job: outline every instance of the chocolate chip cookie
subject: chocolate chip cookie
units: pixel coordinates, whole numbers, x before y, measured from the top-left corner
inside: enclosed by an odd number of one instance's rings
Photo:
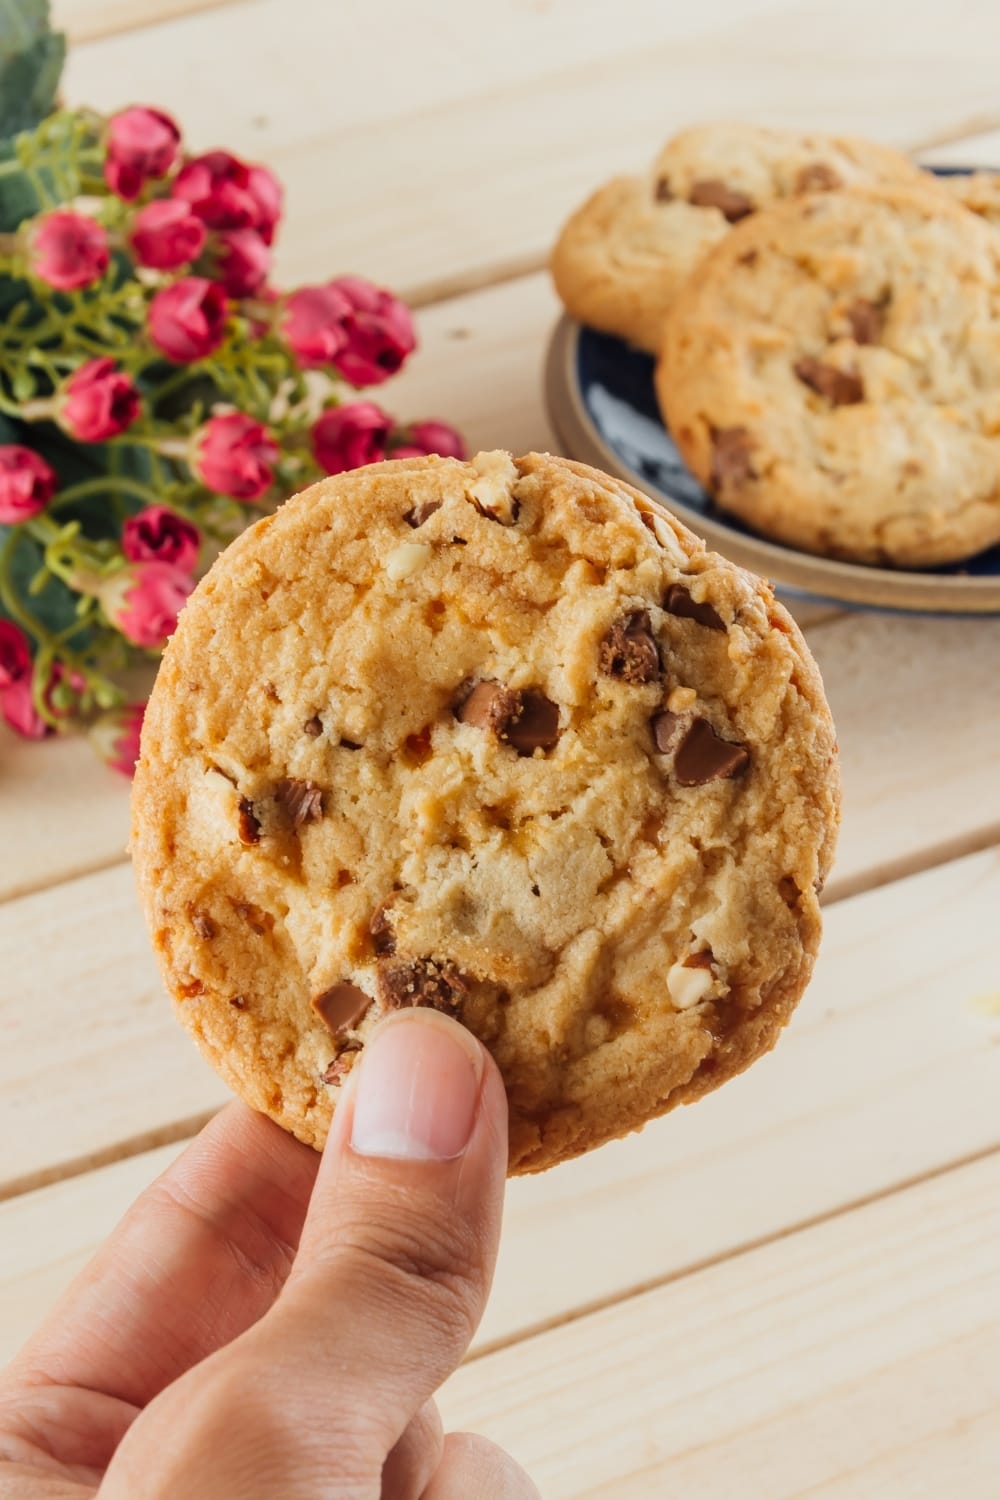
[[[935,178],[936,183],[951,197],[996,228],[1000,226],[1000,173],[988,171],[960,172]]]
[[[1000,239],[994,229],[932,189],[855,189],[778,206],[737,227],[698,272],[668,319],[656,383],[661,409],[687,464],[723,507],[770,536],[810,551],[866,563],[918,567],[963,559],[1000,540]]]
[[[638,347],[656,354],[664,319],[691,272],[726,235],[731,226],[778,200],[831,190],[857,183],[920,182],[925,174],[893,149],[863,140],[728,124],[703,126],[684,131],[667,143],[647,175],[616,178],[599,189],[566,223],[553,253],[552,271],[559,295],[574,318],[630,341]]]
[[[163,661],[146,718],[134,795],[133,849],[140,893],[164,978],[184,1024],[235,1091],[307,1142],[322,1144],[341,1088],[378,1018],[400,1007],[425,1004],[460,1018],[496,1056],[510,1095],[510,1170],[533,1171],[595,1146],[717,1086],[772,1045],[807,983],[820,935],[817,894],[830,862],[839,810],[834,735],[818,674],[798,630],[766,585],[714,555],[650,500],[598,472],[554,456],[490,453],[466,462],[431,457],[387,463],[322,481],[252,528],[218,560],[187,606]]]

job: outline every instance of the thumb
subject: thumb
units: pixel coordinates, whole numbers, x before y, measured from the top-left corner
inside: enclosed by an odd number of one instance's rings
[[[313,1384],[317,1410],[328,1404],[332,1383],[351,1429],[388,1453],[425,1402],[462,1359],[481,1318],[492,1279],[498,1245],[507,1159],[506,1099],[500,1075],[488,1053],[467,1029],[433,1010],[415,1009],[390,1016],[371,1037],[338,1106],[292,1273],[280,1298],[258,1329],[283,1362],[294,1349],[295,1385]]]

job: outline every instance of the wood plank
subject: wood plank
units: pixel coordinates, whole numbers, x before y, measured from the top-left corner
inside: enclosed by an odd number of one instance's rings
[[[0,825],[3,831],[3,851],[0,860],[0,901],[80,872],[97,869],[124,858],[128,829],[128,784],[123,777],[109,771],[99,760],[84,737],[55,738],[45,742],[25,741],[0,721]]]
[[[528,1468],[548,1500],[647,1500],[666,1495],[697,1495],[700,1500],[730,1500],[733,1495],[907,1500],[960,1493],[969,1500],[995,1500],[1000,1413],[1000,1154],[983,1160],[463,1367],[444,1388],[440,1402],[446,1426],[479,1430],[505,1446]]]
[[[183,1146],[173,1144],[23,1196],[12,1202],[0,1203],[0,1363],[6,1362],[24,1342],[43,1315],[87,1261],[137,1195],[175,1158]]]
[[[541,264],[563,217],[604,176],[641,167],[668,133],[711,112],[788,126],[851,130],[907,146],[996,119],[994,44],[1000,43],[1000,13],[981,0],[966,23],[943,27],[933,0],[889,0],[875,9],[865,0],[726,0],[688,8],[637,0],[610,9],[598,0],[484,8],[471,26],[457,0],[435,6],[434,47],[427,49],[428,18],[421,8],[394,8],[392,48],[384,45],[384,14],[378,7],[260,0],[256,5],[204,11],[157,28],[155,46],[143,30],[76,47],[67,72],[67,97],[111,110],[129,96],[176,107],[196,148],[220,144],[269,162],[287,182],[290,210],[279,258],[279,278],[288,284],[353,269],[427,297],[492,279],[498,269]],[[349,33],[351,67],[336,65]]]
[[[61,885],[57,894],[45,891],[0,908],[0,971],[7,977],[0,1003],[0,1138],[5,1142],[0,1177],[0,1197],[49,1174],[77,1170],[132,1141],[134,1150],[221,1105],[228,1091],[192,1048],[166,1001],[137,909],[130,866],[121,866]]]
[[[992,917],[1000,902],[1000,851],[993,850],[840,904],[829,911],[827,939],[814,982],[775,1054],[698,1105],[544,1176],[511,1183],[497,1283],[477,1344],[484,1348],[686,1270],[1000,1144],[1000,1016],[979,1002],[998,987]],[[217,1103],[220,1090],[189,1051],[189,1071],[166,1028],[173,1026],[165,1001],[123,1038],[109,1067],[94,1041],[83,1066],[61,1057],[58,1093],[49,1088],[52,1039],[66,1029],[68,1052],[100,1021],[100,995],[128,981],[120,976],[109,986],[95,970],[74,1000],[82,1025],[39,1004],[25,1006],[17,1039],[0,1056],[17,1055],[20,1096],[0,1071],[0,1137],[8,1142],[4,1173],[22,1176],[32,1160],[50,1168],[60,1157],[59,1132],[72,1137],[74,1155],[87,1145],[113,1143],[112,1128],[140,1131],[182,1097],[192,1109]],[[56,1285],[45,1268],[61,1238],[57,1227],[68,1182],[0,1204],[0,1242],[9,1246],[10,1307],[19,1305],[18,1278],[43,1276],[26,1290],[23,1320],[37,1319],[43,1302],[29,1288]],[[104,1234],[152,1173],[143,1156],[89,1175],[102,1212],[72,1265]],[[23,972],[40,934],[24,921],[23,952],[6,949],[5,972]],[[122,1125],[124,1081],[133,1080],[131,1114]],[[81,907],[81,923],[106,900],[95,893]],[[49,996],[61,993],[43,972],[38,988]],[[0,1010],[0,1027],[8,1027],[12,1006]],[[106,887],[121,871],[92,878]],[[642,1225],[642,1234],[623,1234],[622,1225]],[[108,1092],[115,1106],[93,1107]],[[37,1130],[44,1140],[37,1154],[31,1142]],[[63,957],[51,981],[69,966]]]
[[[181,16],[225,5],[236,6],[245,4],[247,0],[52,0],[51,9],[53,27],[66,32],[71,46],[102,37],[147,27]]]
[[[822,673],[839,734],[844,785],[844,824],[836,866],[828,888],[831,898],[884,881],[942,858],[950,858],[995,841],[1000,833],[1000,786],[995,748],[1000,738],[1000,618],[945,618],[858,611],[806,632]]]

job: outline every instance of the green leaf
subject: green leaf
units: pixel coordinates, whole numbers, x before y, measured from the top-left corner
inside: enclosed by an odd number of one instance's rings
[[[48,0],[0,0],[0,137],[7,137],[32,128],[53,110],[65,59],[65,36],[51,31]]]

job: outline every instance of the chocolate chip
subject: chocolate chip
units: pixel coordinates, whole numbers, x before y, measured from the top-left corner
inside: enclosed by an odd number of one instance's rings
[[[842,177],[826,163],[815,162],[807,165],[800,170],[795,180],[795,192],[799,194],[832,191],[845,186]]]
[[[856,298],[846,310],[846,317],[851,329],[854,340],[860,345],[873,345],[880,341],[884,327],[884,314],[880,306],[865,298]]]
[[[363,1017],[372,1002],[372,997],[355,985],[341,981],[312,999],[312,1007],[331,1033],[335,1035],[355,1027]]]
[[[304,733],[311,738],[319,738],[323,732],[323,726],[319,716],[314,716],[305,722],[303,729]]]
[[[439,500],[426,500],[418,504],[404,514],[404,519],[410,527],[415,529],[421,526],[435,513],[442,507],[443,502]]]
[[[455,712],[460,722],[491,731],[523,755],[530,755],[536,748],[549,749],[558,739],[558,706],[537,690],[514,690],[494,681],[487,680],[478,683],[459,700]]]
[[[723,740],[705,719],[695,719],[676,752],[674,769],[677,780],[682,786],[700,786],[716,780],[734,778],[743,774],[749,766],[750,756],[745,746]]]
[[[498,734],[517,709],[517,694],[491,679],[478,682],[460,701],[455,713],[460,722],[482,729],[491,729]]]
[[[757,478],[752,459],[754,441],[749,430],[743,426],[714,430],[710,483],[714,492],[723,494],[730,490],[737,489],[748,481]]]
[[[372,938],[375,953],[380,956],[393,955],[396,950],[396,940],[391,921],[391,897],[377,907],[371,918],[369,925],[369,932]]]
[[[669,202],[674,200],[675,196],[668,177],[662,176],[656,180],[655,189],[655,199],[659,202]]]
[[[864,401],[864,385],[859,374],[843,371],[809,356],[795,362],[794,371],[800,381],[836,406],[855,404]]]
[[[247,1006],[246,998],[239,994],[229,997],[229,1004],[234,1008],[241,1011],[245,1010]]]
[[[674,745],[685,722],[684,717],[668,710],[664,710],[653,717],[650,723],[656,749],[662,753],[667,753]]]
[[[696,206],[717,208],[729,222],[734,223],[753,213],[756,207],[750,198],[736,190],[730,188],[724,181],[717,179],[705,179],[694,183],[689,196],[689,201]]]
[[[258,844],[260,837],[260,823],[255,814],[250,800],[246,798],[240,798],[238,808],[238,836],[241,843],[248,846]]]
[[[536,749],[548,750],[557,742],[559,735],[559,710],[557,705],[537,690],[525,690],[517,694],[519,705],[516,716],[509,721],[500,733],[500,737],[513,746],[521,756],[531,755]]]
[[[360,743],[344,738],[340,738],[339,743],[340,747],[346,748],[351,751],[356,751],[362,749],[363,747]]]
[[[275,798],[286,810],[296,828],[306,823],[317,821],[322,817],[322,789],[313,781],[296,778],[284,778],[275,783]]]
[[[686,588],[679,584],[672,584],[668,590],[663,607],[669,613],[677,617],[690,619],[705,627],[718,631],[726,631],[726,624],[713,606],[707,602],[699,602],[694,600]]]
[[[191,922],[197,935],[206,941],[210,941],[216,936],[217,930],[215,922],[205,913],[196,912],[192,915]]]
[[[659,652],[652,630],[648,610],[632,611],[613,624],[598,646],[598,662],[600,670],[607,675],[619,678],[630,684],[641,684],[653,680],[659,673]]]
[[[354,1066],[358,1055],[362,1049],[357,1043],[348,1043],[337,1056],[331,1062],[321,1076],[324,1083],[329,1084],[340,1084]]]
[[[378,972],[379,996],[386,1009],[396,1009],[412,1006],[428,1006],[444,1012],[456,1012],[467,994],[467,985],[452,965],[428,958],[403,962],[380,964]]]

